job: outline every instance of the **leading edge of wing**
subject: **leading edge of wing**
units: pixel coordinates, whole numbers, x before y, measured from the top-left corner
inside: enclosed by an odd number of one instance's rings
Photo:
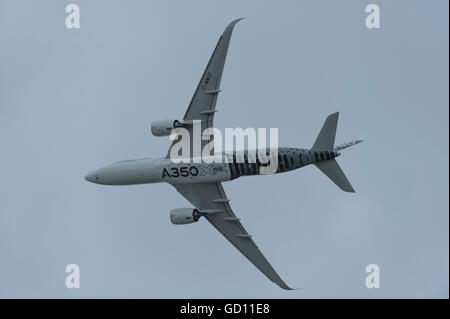
[[[199,93],[199,89],[204,79],[206,74],[212,63],[218,63],[219,68],[220,70],[218,75],[217,73],[218,78],[215,85],[214,89],[218,89],[220,86],[221,79],[224,66],[233,29],[236,24],[245,18],[234,19],[231,23],[229,23],[220,37],[214,50],[209,60],[200,80],[196,89],[183,118],[183,120],[195,119],[196,116],[193,116],[189,114],[194,103]]]
[[[219,198],[228,200],[224,190],[220,182],[215,183],[209,183],[189,184],[173,185],[181,195],[200,211],[209,209],[223,211],[217,213],[205,214],[205,218],[240,252],[259,270],[269,279],[280,287],[287,290],[294,290],[285,283],[259,249],[253,240],[234,213],[229,205],[228,201],[218,202],[217,199]]]
[[[225,232],[212,220],[211,216],[205,216],[208,221],[243,255],[270,280],[281,288],[287,290],[295,290],[288,286],[281,278],[267,259],[261,252],[258,247],[254,247],[253,254],[249,254],[248,250],[244,250],[233,240],[231,240],[230,235]],[[241,240],[253,240],[249,238],[245,238]],[[262,263],[259,261],[263,261]]]

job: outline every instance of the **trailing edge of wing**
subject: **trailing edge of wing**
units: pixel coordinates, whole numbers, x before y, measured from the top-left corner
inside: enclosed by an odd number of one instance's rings
[[[244,18],[240,18],[233,21],[228,25],[219,39],[212,55],[204,71],[194,94],[184,116],[183,120],[189,120],[200,119],[200,113],[210,110],[214,110],[218,94],[220,91],[220,84],[231,37],[233,29],[236,23]]]
[[[201,120],[201,132],[208,128],[213,127],[213,122],[216,109],[215,110],[217,99],[220,91],[220,84],[230,41],[233,29],[236,23],[243,19],[236,19],[230,23],[220,37],[214,50],[202,75],[192,98],[183,118],[183,122],[190,123],[195,120]],[[205,140],[201,140],[201,150],[209,141]],[[176,141],[174,141],[165,158],[170,158],[170,150]],[[192,139],[193,134],[191,125],[188,130]],[[193,145],[192,141],[189,145]],[[191,150],[190,154],[194,153]]]
[[[201,183],[191,184],[173,185],[182,196],[186,198],[189,202],[201,212],[207,210],[222,211],[212,214],[204,214],[205,218],[240,252],[269,279],[280,287],[287,290],[293,290],[283,281],[275,270],[259,249],[253,240],[251,234],[250,236],[232,210],[230,206],[224,190],[220,182],[216,183]],[[219,197],[225,201],[218,201]]]

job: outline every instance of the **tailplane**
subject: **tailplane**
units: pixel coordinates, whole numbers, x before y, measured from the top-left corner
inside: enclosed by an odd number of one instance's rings
[[[352,141],[335,147],[334,150],[335,151],[340,151],[347,148],[355,145],[359,143],[363,142],[363,140],[355,140],[357,141]]]
[[[352,186],[345,175],[335,159],[333,159],[326,161],[317,163],[316,166],[340,188],[344,191],[349,192],[355,192]]]
[[[337,112],[328,116],[320,131],[318,136],[311,149],[314,151],[332,151],[337,152],[344,149],[359,143],[363,140],[359,140],[343,144],[336,147],[334,146],[337,126],[339,113]],[[315,163],[316,168],[317,167],[340,188],[344,191],[349,192],[355,192],[349,181],[335,159],[332,159]]]

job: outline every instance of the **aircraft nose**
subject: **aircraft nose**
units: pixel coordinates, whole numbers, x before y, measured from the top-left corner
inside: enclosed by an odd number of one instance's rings
[[[95,172],[91,172],[89,173],[85,176],[85,180],[86,180],[93,183],[98,183],[99,179],[99,177]]]

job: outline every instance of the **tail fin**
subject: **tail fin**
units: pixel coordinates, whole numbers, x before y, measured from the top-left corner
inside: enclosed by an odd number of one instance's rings
[[[315,142],[311,149],[312,150],[331,151],[329,150],[338,151],[361,142],[357,141],[342,145],[335,148],[334,145],[339,112],[337,112],[328,116],[323,125]],[[352,186],[348,180],[335,159],[332,159],[316,163],[314,164],[340,188],[344,191],[349,192],[355,192]]]
[[[313,146],[312,145],[312,150],[333,150],[336,133],[337,123],[338,121],[339,111],[328,116],[320,131],[318,136]]]
[[[340,188],[344,191],[349,192],[355,192],[352,186],[348,180],[335,159],[333,159],[326,161],[317,163],[316,166]]]

